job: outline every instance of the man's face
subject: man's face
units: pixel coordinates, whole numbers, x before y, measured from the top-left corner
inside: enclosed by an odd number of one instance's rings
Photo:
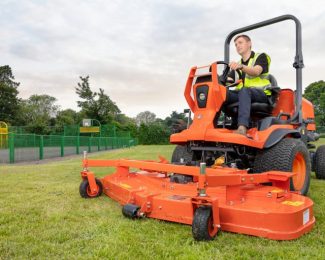
[[[245,53],[249,50],[251,49],[251,42],[242,37],[239,37],[235,42],[235,46],[237,51],[239,55],[241,55]]]

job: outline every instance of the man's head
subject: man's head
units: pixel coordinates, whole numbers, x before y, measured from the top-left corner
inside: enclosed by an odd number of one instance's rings
[[[242,55],[246,53],[251,50],[251,40],[249,36],[242,34],[243,35],[238,35],[234,40],[235,46],[237,51],[239,55]]]

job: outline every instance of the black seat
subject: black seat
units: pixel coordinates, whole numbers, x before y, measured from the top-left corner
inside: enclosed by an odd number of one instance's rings
[[[271,83],[271,86],[267,88],[267,89],[271,90],[272,94],[268,97],[268,103],[263,103],[255,102],[251,104],[251,118],[254,119],[259,119],[272,115],[272,111],[276,104],[277,99],[280,91],[280,89],[277,84],[277,82],[274,76],[270,74],[269,75],[269,79]],[[238,112],[238,108],[239,102],[235,102],[235,103],[230,104],[225,107],[225,113],[229,116],[237,116]]]
[[[273,107],[274,106],[269,103],[261,103],[255,102],[251,104],[251,116],[259,116],[259,115],[263,117],[268,116],[272,114]],[[238,114],[238,110],[239,102],[235,102],[237,103],[233,103],[227,106],[225,111],[227,115],[232,116],[234,116]]]

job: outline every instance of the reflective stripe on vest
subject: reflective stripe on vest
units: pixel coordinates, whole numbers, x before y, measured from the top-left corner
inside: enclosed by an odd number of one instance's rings
[[[247,74],[248,73],[245,74],[244,87],[250,87],[263,88],[266,95],[271,95],[272,92],[268,89],[267,88],[271,87],[271,84],[269,80],[269,73],[267,72],[255,77]],[[255,52],[254,57],[250,58],[247,66],[250,67],[254,67],[257,59],[260,54]],[[268,64],[268,70],[269,72],[270,61],[271,61],[270,57],[266,54],[265,54],[267,58]],[[243,87],[243,83],[240,83],[235,89],[239,90]],[[241,61],[238,62],[241,64]]]

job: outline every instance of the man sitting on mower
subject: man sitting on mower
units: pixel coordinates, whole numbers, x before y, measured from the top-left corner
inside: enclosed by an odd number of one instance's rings
[[[264,53],[258,54],[251,50],[252,43],[250,37],[246,35],[239,35],[234,40],[237,52],[243,58],[238,62],[231,62],[229,65],[233,72],[229,77],[235,78],[235,71],[241,72],[242,83],[237,86],[235,90],[227,90],[227,97],[226,104],[231,104],[239,101],[238,112],[238,119],[233,119],[238,126],[237,133],[244,135],[246,134],[249,123],[251,107],[251,102],[268,103],[268,98],[271,94],[271,91],[267,87],[272,86],[268,78],[270,63],[270,57]]]

